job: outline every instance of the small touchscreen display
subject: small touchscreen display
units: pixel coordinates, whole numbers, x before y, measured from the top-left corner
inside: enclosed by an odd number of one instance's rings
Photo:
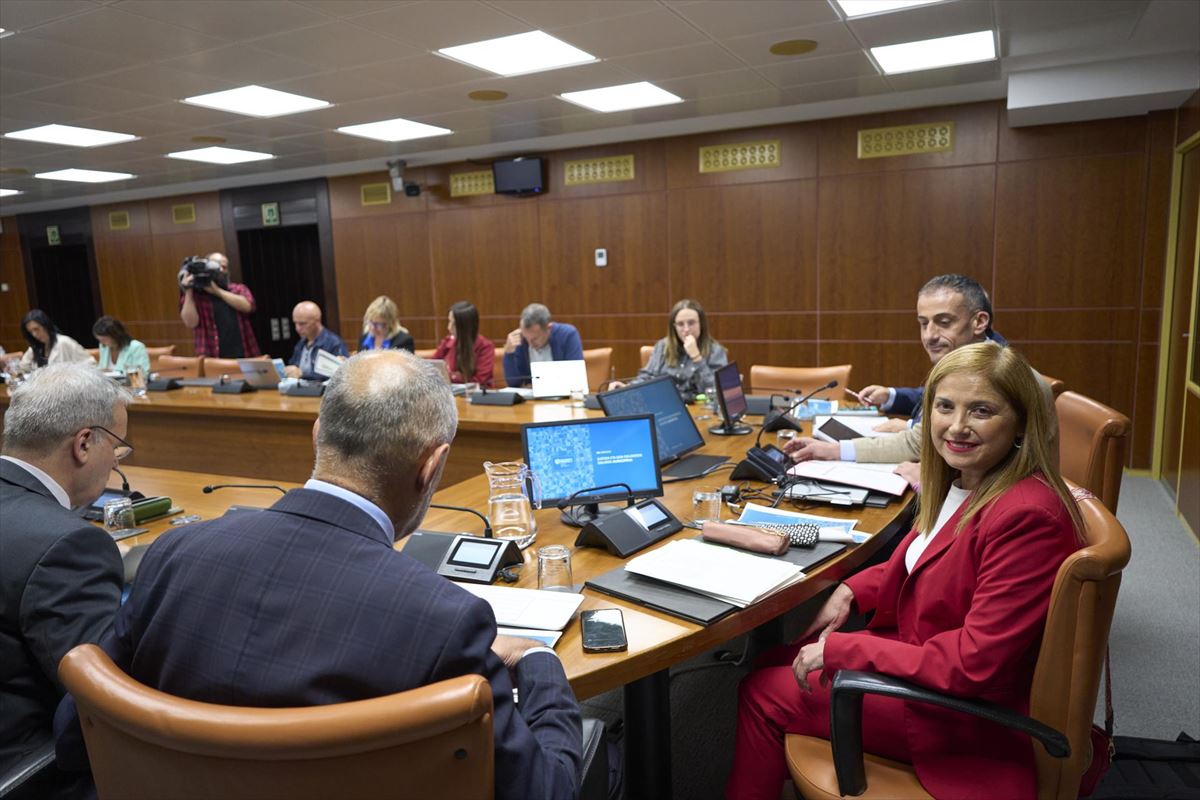
[[[472,541],[464,539],[459,542],[448,560],[449,564],[474,567],[487,567],[491,562],[497,551],[501,547],[501,543],[493,541]]]

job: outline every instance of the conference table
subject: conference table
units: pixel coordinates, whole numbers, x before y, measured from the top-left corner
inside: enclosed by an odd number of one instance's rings
[[[669,668],[764,625],[825,590],[855,570],[897,537],[907,523],[909,495],[881,508],[840,509],[829,506],[804,506],[809,513],[857,520],[856,529],[873,534],[870,539],[813,568],[803,580],[751,606],[703,626],[586,588],[582,609],[617,607],[623,611],[628,641],[627,653],[583,654],[577,618],[568,625],[556,648],[577,698],[582,700],[616,688],[624,688],[625,704],[627,795],[632,798],[669,798],[671,791],[670,757]],[[196,513],[207,519],[221,515],[231,504],[268,507],[279,493],[262,489],[223,489],[205,495],[203,485],[252,482],[263,477],[287,489],[297,485],[266,470],[258,475],[170,470],[132,466],[126,471],[132,487],[147,495],[167,494],[187,513]],[[595,548],[573,548],[578,531],[560,522],[558,509],[536,511],[539,531],[536,544],[524,551],[517,587],[537,588],[536,548],[551,543],[572,547],[572,569],[577,584],[621,566],[622,559]],[[511,448],[494,453],[469,450],[475,465],[468,479],[438,490],[433,502],[487,511],[488,483],[478,463],[484,459],[499,460],[513,455]],[[692,491],[731,482],[726,468],[703,478],[665,484],[663,504],[682,520],[690,520]],[[596,414],[564,403],[541,403],[509,408],[486,408],[509,422],[495,426],[502,433],[519,418],[588,416]],[[707,433],[706,409],[692,407],[706,441],[703,453],[729,455],[735,463],[751,444],[754,436],[714,436]],[[431,508],[421,527],[425,530],[480,533],[481,523],[472,514]],[[167,519],[149,523],[149,533],[123,541],[123,545],[145,544],[171,527]],[[696,530],[687,528],[656,546],[697,535]],[[139,447],[145,436],[134,437]],[[255,450],[269,449],[256,443]]]

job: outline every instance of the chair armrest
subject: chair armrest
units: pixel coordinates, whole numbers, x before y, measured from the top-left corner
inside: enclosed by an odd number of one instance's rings
[[[1065,735],[1029,717],[985,701],[973,701],[931,690],[899,679],[864,671],[840,670],[835,675],[831,688],[830,711],[830,735],[833,758],[840,791],[843,796],[859,796],[867,789],[862,746],[862,707],[864,694],[877,694],[909,702],[927,703],[974,716],[1021,732],[1039,741],[1051,757],[1064,758],[1070,755],[1070,743]]]
[[[606,727],[602,720],[591,718],[583,718],[582,723],[583,743],[579,800],[606,800],[609,796],[609,765],[607,744]]]
[[[29,781],[52,766],[55,762],[55,752],[53,739],[40,748],[30,753],[18,762],[10,769],[0,775],[0,799],[16,792]]]

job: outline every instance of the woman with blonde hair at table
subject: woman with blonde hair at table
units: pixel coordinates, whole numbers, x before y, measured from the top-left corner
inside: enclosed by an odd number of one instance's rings
[[[390,297],[381,295],[371,302],[364,313],[363,320],[363,335],[360,342],[360,350],[385,349],[403,349],[414,353],[414,341],[408,330],[400,324],[398,307]]]
[[[800,642],[766,653],[740,687],[737,740],[727,797],[777,799],[787,774],[784,734],[795,733],[829,738],[829,680],[839,669],[877,672],[941,692],[989,702],[1025,714],[1052,588],[1060,564],[1082,544],[1080,512],[1058,471],[1050,445],[1053,424],[1033,370],[1017,351],[988,342],[963,347],[943,357],[929,375],[924,396],[920,504],[914,527],[885,562],[850,576],[831,593]],[[935,706],[870,695],[864,698],[862,742],[866,751],[912,765],[924,789],[937,799],[975,797],[1034,798],[1037,790],[1032,742],[1027,736],[980,719]],[[875,612],[864,631],[840,632],[851,613]]]

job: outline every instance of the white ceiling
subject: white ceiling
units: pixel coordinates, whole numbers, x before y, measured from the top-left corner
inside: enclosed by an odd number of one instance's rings
[[[0,40],[0,132],[58,123],[136,134],[141,140],[89,150],[0,139],[0,168],[29,174],[0,173],[0,186],[24,192],[0,201],[4,214],[374,169],[400,154],[415,165],[752,125],[1004,97],[1011,73],[1034,79],[1042,72],[1120,62],[1123,73],[1165,56],[1175,57],[1173,77],[1148,69],[1143,108],[1125,96],[1107,106],[1090,98],[1088,117],[1132,113],[1174,102],[1200,85],[1200,0],[953,0],[919,8],[847,21],[828,0],[23,0],[1,0],[0,27],[17,32]],[[544,30],[599,57],[598,63],[502,79],[434,54],[438,48],[532,30]],[[1002,56],[997,62],[883,77],[866,53],[869,47],[987,29],[997,30]],[[180,104],[179,98],[253,83],[316,97],[335,104],[323,110],[263,120]],[[685,98],[684,104],[599,115],[559,99],[559,93],[647,79]],[[401,117],[452,129],[452,135],[395,144],[377,143],[333,132],[337,126]],[[164,153],[198,147],[193,136],[222,136],[227,146],[274,153],[273,160],[229,167],[164,159]],[[133,180],[94,186],[34,179],[31,174],[71,167],[133,172]],[[816,39],[819,48],[806,56],[774,57],[768,46],[784,39]],[[476,89],[502,89],[508,99],[480,104],[466,95]]]

